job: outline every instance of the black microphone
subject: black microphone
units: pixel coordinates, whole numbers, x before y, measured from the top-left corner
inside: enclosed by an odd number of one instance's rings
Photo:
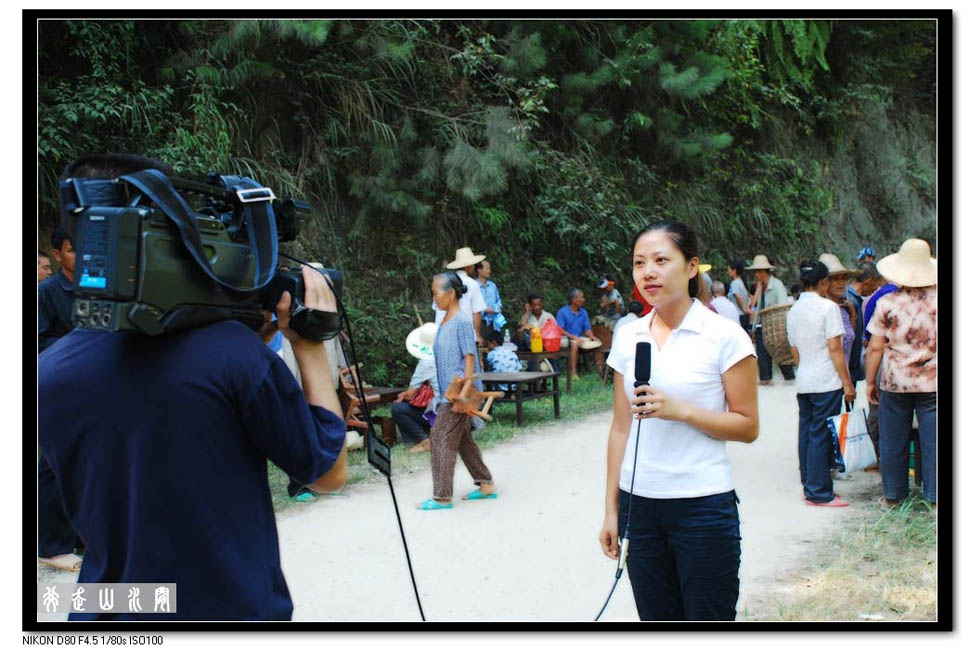
[[[651,369],[651,343],[645,342],[638,342],[636,346],[635,369],[635,381],[634,386],[637,387],[649,384]]]

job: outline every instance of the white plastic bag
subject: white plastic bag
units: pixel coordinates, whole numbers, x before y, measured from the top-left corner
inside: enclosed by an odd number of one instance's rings
[[[876,463],[876,453],[868,432],[866,410],[859,408],[848,412],[828,418],[827,426],[832,436],[834,460],[837,467],[842,473],[850,473],[862,470]]]

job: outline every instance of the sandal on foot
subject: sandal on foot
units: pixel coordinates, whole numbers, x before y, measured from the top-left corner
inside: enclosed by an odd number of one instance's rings
[[[803,499],[804,503],[809,506],[832,507],[846,507],[850,505],[849,502],[842,500],[840,497],[836,496],[833,499],[827,502],[814,502],[807,499]]]
[[[419,510],[432,510],[449,509],[453,508],[453,503],[441,503],[432,498],[429,498],[419,505],[415,507]]]
[[[39,562],[43,565],[51,567],[62,571],[75,572],[79,571],[82,563],[82,559],[74,553],[67,553],[48,558],[39,557]]]
[[[492,499],[496,499],[498,496],[497,492],[487,494],[483,493],[480,489],[477,489],[472,492],[464,496],[462,500],[475,500]]]

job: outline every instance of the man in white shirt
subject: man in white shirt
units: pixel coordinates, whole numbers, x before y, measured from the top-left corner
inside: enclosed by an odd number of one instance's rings
[[[724,284],[719,281],[712,282],[712,292],[714,296],[712,300],[711,305],[719,314],[735,321],[740,325],[740,319],[741,313],[733,301],[726,297],[726,292]]]
[[[466,293],[460,297],[459,304],[460,309],[471,317],[475,330],[477,343],[481,346],[484,342],[482,335],[482,314],[486,307],[479,283],[470,276],[474,269],[475,265],[485,259],[485,255],[475,255],[470,248],[464,247],[456,250],[456,259],[447,265],[448,269],[457,270],[457,274],[468,289]],[[444,318],[446,312],[439,310],[433,302],[433,307],[435,311],[435,324],[440,325]]]

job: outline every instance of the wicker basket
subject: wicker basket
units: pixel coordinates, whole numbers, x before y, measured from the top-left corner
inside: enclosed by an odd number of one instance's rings
[[[787,314],[793,304],[782,304],[768,307],[760,311],[759,320],[762,326],[763,343],[771,356],[774,363],[781,365],[789,365],[794,363],[787,335]]]

